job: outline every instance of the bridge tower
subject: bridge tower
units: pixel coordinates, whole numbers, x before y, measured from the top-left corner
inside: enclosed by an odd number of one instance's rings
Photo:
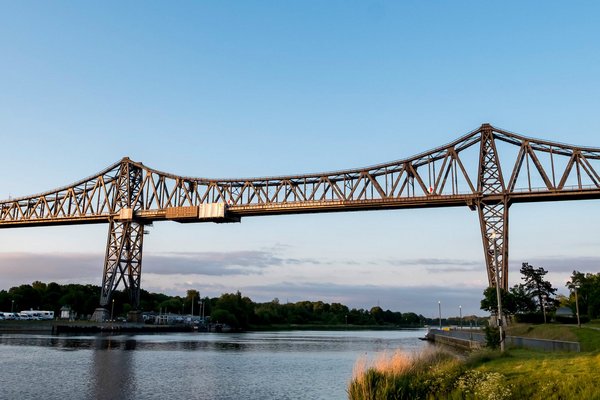
[[[508,290],[508,214],[509,202],[498,156],[492,126],[484,123],[481,128],[481,136],[480,155],[478,171],[478,186],[477,190],[480,194],[485,196],[485,201],[481,196],[477,203],[478,211],[489,283],[490,287],[496,287],[496,274],[498,274],[498,281],[502,289]]]
[[[130,159],[126,158],[122,160],[113,195],[113,213],[117,217],[111,217],[109,221],[108,237],[105,258],[100,301],[100,306],[105,309],[109,304],[114,290],[123,282],[130,296],[130,303],[135,311],[139,308],[144,225],[135,219],[135,213],[143,207],[143,201],[141,187],[143,176],[143,169],[131,163]]]

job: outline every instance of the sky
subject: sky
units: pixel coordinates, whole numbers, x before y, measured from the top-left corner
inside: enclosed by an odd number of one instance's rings
[[[300,174],[359,167],[405,158],[449,142],[485,123],[528,136],[600,148],[600,76],[600,6],[597,2],[353,1],[279,1],[175,2],[142,1],[66,2],[0,1],[0,198],[21,197],[61,187],[96,173],[125,156],[159,170],[187,176],[229,178]],[[323,300],[368,309],[374,306],[437,317],[439,300],[444,316],[477,314],[487,280],[477,215],[466,207],[244,218],[240,224],[199,224],[155,223],[144,240],[142,288],[182,296],[189,288],[211,297],[239,290],[256,301]],[[519,266],[523,261],[549,270],[547,277],[562,294],[571,271],[600,272],[599,201],[517,204],[510,208],[510,284],[519,283]],[[108,225],[0,229],[0,290],[32,281],[101,284]]]

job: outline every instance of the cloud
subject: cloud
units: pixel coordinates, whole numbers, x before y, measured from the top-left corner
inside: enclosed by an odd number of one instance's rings
[[[144,253],[143,264],[143,272],[158,274],[202,275],[217,276],[262,274],[265,269],[275,266],[311,264],[319,264],[319,260],[279,257],[275,251],[266,250],[258,251],[153,253]],[[104,254],[64,253],[13,253],[0,253],[0,275],[4,284],[15,282],[19,284],[36,280],[49,281],[70,281],[86,279],[97,282],[102,275],[104,263]]]
[[[212,252],[199,252],[146,254],[144,260],[144,271],[157,274],[195,274],[216,276],[262,274],[265,269],[275,266],[311,264],[318,264],[318,261],[311,259],[286,258],[277,256],[273,251],[265,250],[252,251]]]
[[[600,272],[600,257],[596,256],[550,256],[544,257],[531,258],[522,262],[527,262],[535,267],[541,267],[550,272],[565,272],[570,274],[575,270],[582,272],[587,272],[596,273]],[[518,271],[523,263],[511,263],[511,267]]]
[[[413,265],[449,265],[472,266],[479,266],[483,263],[481,261],[465,260],[455,259],[433,258],[419,258],[415,259],[389,259],[388,263],[392,265],[404,266]]]
[[[0,253],[0,274],[5,278],[37,280],[55,280],[87,277],[96,276],[102,273],[103,256],[98,254],[58,253],[13,253]]]
[[[483,261],[466,260],[458,259],[434,258],[418,258],[416,259],[388,259],[387,261],[390,265],[406,267],[407,266],[423,266],[427,272],[431,273],[450,272],[469,272],[479,270],[484,267]]]

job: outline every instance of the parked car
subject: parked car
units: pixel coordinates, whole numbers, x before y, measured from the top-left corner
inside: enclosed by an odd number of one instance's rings
[[[16,318],[15,314],[11,312],[3,312],[5,313],[0,313],[1,314],[2,314],[5,320],[15,320]]]

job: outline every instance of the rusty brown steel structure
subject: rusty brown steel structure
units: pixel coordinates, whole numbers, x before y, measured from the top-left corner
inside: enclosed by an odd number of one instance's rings
[[[162,172],[125,158],[97,174],[70,185],[40,194],[0,201],[0,228],[93,223],[108,223],[109,228],[100,305],[108,304],[112,291],[122,282],[130,290],[133,305],[138,305],[142,262],[142,250],[144,226],[158,220],[172,220],[180,222],[238,222],[244,217],[267,215],[411,208],[467,206],[478,213],[489,285],[494,287],[497,273],[503,289],[508,287],[508,217],[510,204],[544,201],[600,199],[600,148],[581,147],[531,138],[485,124],[448,144],[406,159],[368,167],[316,174],[240,179],[215,179],[184,177]]]

